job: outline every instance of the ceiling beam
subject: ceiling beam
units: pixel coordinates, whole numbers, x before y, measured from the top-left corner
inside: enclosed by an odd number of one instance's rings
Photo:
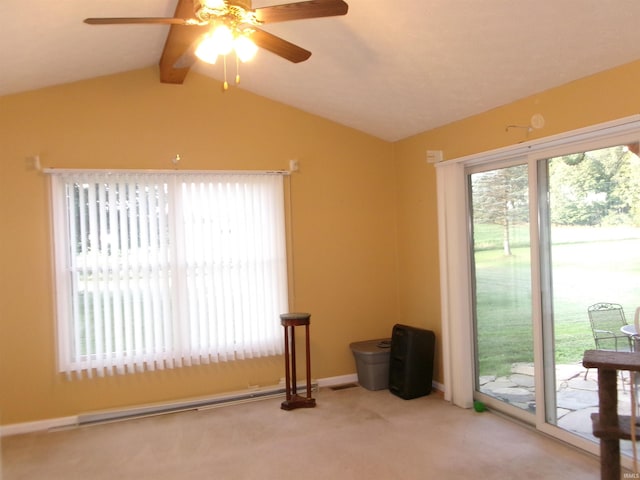
[[[182,84],[190,69],[197,59],[194,54],[195,43],[201,35],[207,32],[209,26],[195,26],[173,25],[170,28],[161,58],[159,63],[160,69],[160,81],[163,83]],[[194,17],[194,9],[193,0],[179,0],[176,7],[174,18],[190,19]]]

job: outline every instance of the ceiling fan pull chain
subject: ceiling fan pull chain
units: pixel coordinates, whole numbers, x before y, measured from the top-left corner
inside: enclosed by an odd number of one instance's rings
[[[226,55],[223,55],[224,74],[224,78],[223,89],[224,91],[228,90],[227,74]]]
[[[239,60],[237,53],[236,54],[236,76],[235,81],[236,85],[240,83],[239,66],[240,63]]]

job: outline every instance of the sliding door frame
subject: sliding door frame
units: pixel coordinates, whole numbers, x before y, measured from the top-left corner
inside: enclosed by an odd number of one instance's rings
[[[528,164],[529,187],[532,297],[532,311],[534,343],[536,398],[535,429],[597,455],[599,451],[598,445],[549,423],[555,419],[555,412],[546,412],[545,391],[550,395],[555,395],[554,347],[552,334],[545,337],[542,332],[553,332],[551,297],[541,289],[551,288],[551,272],[545,264],[549,265],[550,243],[547,218],[548,208],[538,208],[544,173],[538,166],[540,160],[582,151],[587,151],[640,140],[640,114],[630,117],[483,153],[468,156],[436,164],[441,295],[441,318],[443,338],[443,362],[445,399],[460,407],[470,408],[474,402],[475,378],[472,273],[472,264],[470,248],[470,222],[468,188],[468,172],[497,168],[518,160]],[[531,415],[514,412],[507,408],[506,414],[513,414],[521,420],[531,423]],[[555,396],[549,404],[555,406]]]

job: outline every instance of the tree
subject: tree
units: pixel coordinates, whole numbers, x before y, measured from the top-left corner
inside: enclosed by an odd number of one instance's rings
[[[503,249],[505,255],[511,255],[511,240],[510,229],[512,225],[528,222],[528,182],[527,165],[519,165],[472,175],[473,209],[474,223],[496,224],[502,226],[503,238]]]
[[[637,150],[637,144],[626,146],[618,146],[554,158],[549,160],[550,184],[550,198],[552,209],[552,223],[559,225],[595,225],[629,223],[640,224],[640,160],[633,150]]]
[[[623,224],[640,226],[640,159],[638,155],[640,144],[634,143],[557,157],[549,159],[549,186],[552,223],[558,225],[608,225]],[[471,174],[473,224],[492,224],[501,226],[504,255],[511,255],[513,226],[528,223],[528,169],[526,164]]]

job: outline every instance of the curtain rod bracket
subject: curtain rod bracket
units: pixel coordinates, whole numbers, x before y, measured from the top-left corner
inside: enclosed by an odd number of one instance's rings
[[[507,133],[510,129],[514,128],[527,129],[527,130],[529,133],[533,131],[533,127],[529,125],[526,126],[522,125],[510,125],[506,126],[505,130]]]

